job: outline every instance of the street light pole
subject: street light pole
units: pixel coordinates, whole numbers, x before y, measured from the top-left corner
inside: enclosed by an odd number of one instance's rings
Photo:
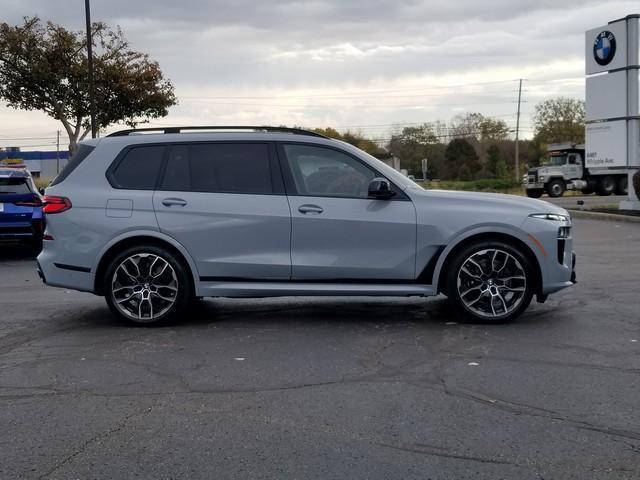
[[[92,138],[96,138],[97,132],[95,114],[95,95],[94,76],[93,63],[92,40],[91,24],[90,5],[90,0],[85,0],[86,25],[87,47],[88,71],[89,93],[89,103],[91,131]]]

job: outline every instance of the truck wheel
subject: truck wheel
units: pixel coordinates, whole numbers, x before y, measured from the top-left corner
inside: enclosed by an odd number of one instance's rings
[[[564,181],[560,179],[551,180],[547,186],[547,192],[550,197],[560,197],[564,194],[566,187]]]
[[[503,323],[514,319],[524,311],[531,301],[534,290],[534,270],[532,264],[519,248],[500,240],[485,240],[471,243],[456,254],[449,265],[446,280],[446,291],[449,300],[462,318],[485,323]]]
[[[624,195],[624,196],[628,195],[628,178],[626,175],[618,178],[615,191],[616,195]]]
[[[598,185],[598,195],[604,196],[608,196],[614,193],[616,186],[616,179],[612,176],[605,176],[599,180]]]
[[[526,192],[527,196],[531,198],[540,198],[542,195],[544,191],[543,189],[527,189]]]

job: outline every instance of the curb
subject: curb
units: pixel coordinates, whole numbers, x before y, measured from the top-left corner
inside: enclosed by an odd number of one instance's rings
[[[601,220],[618,222],[635,223],[640,223],[640,217],[636,217],[627,215],[617,214],[613,214],[598,212],[594,212],[582,210],[566,209],[569,211],[572,218],[579,218],[595,220]]]

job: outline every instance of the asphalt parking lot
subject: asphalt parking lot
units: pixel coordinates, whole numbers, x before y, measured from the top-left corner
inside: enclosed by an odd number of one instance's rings
[[[453,323],[444,299],[388,299],[346,298],[313,299],[207,300],[179,325],[153,329],[128,327],[115,323],[101,297],[42,286],[34,271],[34,261],[18,250],[2,247],[0,266],[0,478],[101,479],[151,478],[448,479],[640,479],[640,225],[575,219],[574,233],[578,258],[578,285],[533,306],[516,324],[490,326]]]

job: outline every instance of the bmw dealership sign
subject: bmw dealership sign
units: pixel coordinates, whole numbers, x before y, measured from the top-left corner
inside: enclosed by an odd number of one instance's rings
[[[586,140],[585,165],[592,173],[609,174],[610,169],[623,169],[628,171],[631,185],[631,177],[640,166],[640,15],[630,15],[624,18],[610,22],[604,26],[588,30],[585,35],[586,111]],[[640,203],[630,187],[629,192],[629,201],[623,202],[626,208],[640,208]]]
[[[628,164],[627,121],[628,109],[628,87],[627,56],[628,52],[627,31],[627,19],[586,31],[585,46],[586,72],[586,154],[585,165],[590,168],[609,167],[625,168]]]
[[[585,46],[586,74],[589,75],[627,67],[627,34],[626,21],[624,20],[586,31]]]

